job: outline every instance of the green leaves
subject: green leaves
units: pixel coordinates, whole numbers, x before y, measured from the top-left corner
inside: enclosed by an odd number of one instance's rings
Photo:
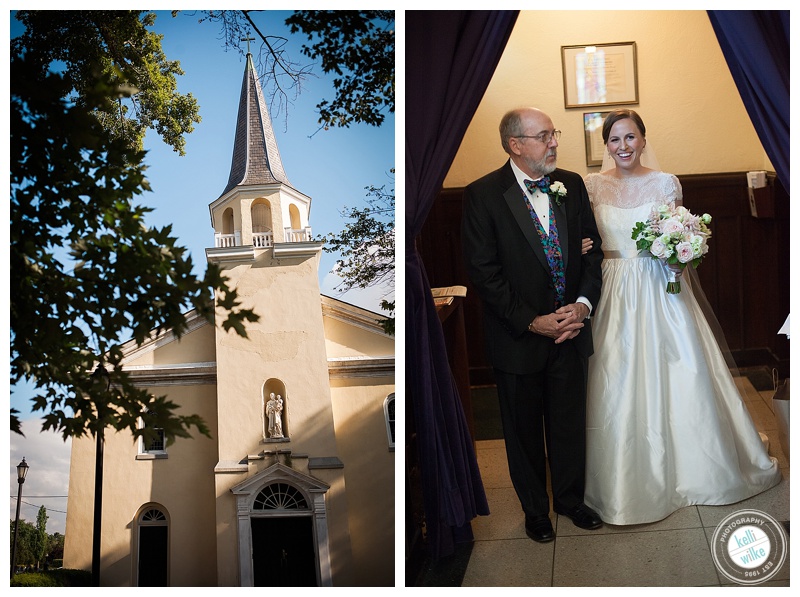
[[[60,11],[18,11],[15,17],[25,25],[25,33],[11,41],[12,55],[25,55],[30,77],[36,80],[43,80],[56,62],[61,65],[66,91],[63,95],[84,106],[91,106],[91,116],[98,121],[112,138],[120,140],[126,150],[138,151],[142,150],[144,134],[148,129],[156,131],[169,146],[183,156],[185,145],[184,135],[191,132],[200,119],[198,102],[191,94],[178,94],[176,77],[183,74],[179,62],[167,60],[161,48],[161,37],[148,29],[155,21],[155,14],[139,11]],[[95,103],[88,99],[99,80],[103,81],[105,102]],[[80,140],[80,146],[88,146]]]
[[[303,45],[303,53],[311,59],[319,59],[324,72],[339,74],[334,80],[335,96],[333,100],[324,100],[317,105],[320,115],[319,122],[324,126],[348,127],[352,123],[364,123],[379,127],[385,119],[384,111],[394,112],[395,101],[394,54],[395,46],[394,11],[297,11],[286,20],[292,33],[300,32],[305,33],[309,41],[316,40],[312,45]]]
[[[323,250],[341,255],[336,265],[336,273],[344,280],[340,285],[342,290],[384,285],[394,288],[395,242],[395,198],[393,189],[388,191],[384,187],[368,187],[367,208],[349,208],[342,215],[349,220],[342,232],[321,237],[326,243]],[[394,301],[383,300],[380,307],[390,315],[387,319],[381,321],[385,331],[390,334],[394,334]]]

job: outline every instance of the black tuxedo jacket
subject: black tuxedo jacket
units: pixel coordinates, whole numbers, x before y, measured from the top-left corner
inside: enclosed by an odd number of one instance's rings
[[[542,244],[510,164],[508,161],[503,167],[466,186],[462,228],[462,237],[466,268],[472,283],[482,299],[488,355],[493,366],[508,373],[525,374],[540,371],[555,340],[528,331],[528,326],[536,316],[554,312],[554,287]],[[566,304],[574,303],[579,296],[585,296],[596,310],[600,297],[602,279],[601,266],[602,258],[601,241],[583,180],[578,173],[557,169],[549,175],[552,182],[561,181],[568,191],[560,206],[553,204],[553,212],[558,230],[565,268]],[[572,340],[581,355],[587,358],[593,353],[591,320],[587,319],[577,337]],[[593,239],[593,249],[585,255],[581,255],[581,241],[586,237]]]

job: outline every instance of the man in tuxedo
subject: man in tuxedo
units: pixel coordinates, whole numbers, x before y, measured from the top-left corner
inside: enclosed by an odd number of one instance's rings
[[[588,359],[593,350],[590,313],[601,297],[601,241],[582,178],[576,173],[555,168],[559,134],[548,115],[532,107],[507,112],[500,124],[501,143],[510,158],[501,168],[466,186],[462,233],[466,267],[471,280],[482,301],[488,356],[494,369],[511,478],[525,514],[526,533],[535,541],[546,542],[554,539],[545,474],[549,460],[554,512],[568,517],[580,528],[595,529],[603,525],[598,515],[583,503],[585,468],[585,408]],[[583,238],[592,239],[592,248],[582,255]]]

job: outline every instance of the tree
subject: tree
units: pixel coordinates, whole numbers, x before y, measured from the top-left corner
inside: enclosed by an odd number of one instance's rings
[[[320,113],[319,122],[325,126],[347,127],[352,122],[362,122],[377,126],[384,122],[383,109],[394,113],[394,58],[395,40],[393,27],[394,11],[297,11],[287,21],[293,33],[298,32],[306,33],[308,40],[318,40],[313,45],[303,47],[304,54],[313,59],[320,59],[324,73],[336,73],[334,84],[336,95],[332,101],[324,100],[317,106]]]
[[[259,319],[251,310],[240,309],[237,293],[227,287],[218,267],[209,265],[204,278],[195,277],[191,258],[172,235],[170,227],[150,228],[145,221],[148,210],[135,201],[149,186],[144,175],[143,152],[137,148],[145,128],[152,125],[177,151],[182,149],[182,134],[190,129],[182,118],[172,119],[171,101],[135,101],[134,119],[118,106],[140,88],[171,97],[177,65],[162,63],[159,37],[139,35],[150,17],[130,12],[55,13],[62,16],[44,16],[34,12],[18,12],[27,28],[23,36],[13,41],[10,66],[11,98],[10,133],[11,190],[10,263],[11,384],[28,379],[37,387],[32,410],[44,412],[43,430],[57,430],[65,438],[93,434],[106,427],[130,430],[136,438],[160,427],[170,442],[176,437],[189,437],[192,427],[208,436],[208,428],[198,415],[179,414],[177,404],[136,387],[121,366],[121,344],[130,336],[140,345],[152,332],[170,329],[180,336],[186,329],[186,310],[191,308],[212,323],[215,311],[212,290],[218,291],[217,308],[229,312],[222,326],[246,337],[245,322]],[[11,411],[11,430],[21,433],[16,410]],[[51,72],[54,59],[64,61],[63,73]],[[108,371],[108,382],[88,372]],[[63,51],[53,47],[60,39],[66,45]],[[146,429],[139,429],[139,416],[146,419]],[[59,37],[46,30],[58,26]],[[188,101],[174,100],[183,107]]]
[[[394,290],[395,254],[395,200],[394,189],[386,190],[385,185],[381,187],[372,186],[367,188],[367,207],[344,209],[342,216],[350,220],[340,234],[331,233],[321,238],[326,241],[325,251],[342,255],[336,265],[336,271],[343,280],[338,288],[343,291],[374,286],[383,286],[389,288],[387,295]],[[395,300],[389,301],[384,299],[381,303],[382,309],[388,312],[388,317],[380,322],[386,333],[394,334],[394,316]]]
[[[19,523],[19,529],[17,537],[16,566],[26,566],[34,563],[35,559],[34,552],[34,544],[36,533],[36,528],[31,524],[20,518]],[[14,531],[15,520],[11,518],[10,523],[10,555],[13,551]]]
[[[156,15],[139,11],[49,11],[18,11],[16,17],[25,27],[25,31],[11,42],[11,56],[25,56],[29,76],[40,81],[47,77],[54,64],[63,63],[62,74],[71,99],[81,106],[88,107],[113,139],[121,139],[135,151],[142,150],[145,131],[154,129],[168,145],[183,156],[185,143],[184,134],[192,132],[195,123],[200,123],[199,106],[191,94],[178,94],[176,76],[183,74],[179,62],[167,60],[161,48],[161,36],[146,29],[155,22]],[[101,105],[88,105],[86,101],[99,75],[107,75],[122,90],[128,91]]]
[[[332,100],[323,99],[317,106],[321,127],[347,127],[354,123],[364,123],[379,127],[385,120],[385,111],[395,112],[395,77],[394,60],[395,48],[394,11],[334,11],[296,11],[285,21],[291,32],[304,34],[312,45],[302,45],[302,54],[313,60],[319,60],[323,72],[336,74],[334,81],[334,96]],[[237,11],[205,11],[205,16],[199,20],[220,23],[226,46],[241,51],[241,40],[254,32],[263,43],[257,60],[262,78],[270,87],[270,97],[279,110],[288,104],[290,92],[299,93],[306,78],[312,74],[311,65],[302,65],[284,52],[286,39],[262,30],[253,17],[258,11],[241,10]]]
[[[41,567],[49,550],[49,536],[47,535],[46,528],[48,518],[45,506],[40,506],[37,516],[36,527],[36,532],[33,553],[37,568]]]
[[[63,553],[65,540],[65,536],[57,532],[49,536],[48,543],[49,547],[47,555],[47,560],[51,562],[54,560],[59,560],[63,559]]]

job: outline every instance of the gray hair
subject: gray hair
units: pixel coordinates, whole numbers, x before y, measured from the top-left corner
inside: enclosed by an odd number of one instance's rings
[[[501,120],[499,127],[502,147],[506,153],[511,154],[508,141],[511,137],[515,137],[522,134],[522,110],[516,109],[506,113]]]

